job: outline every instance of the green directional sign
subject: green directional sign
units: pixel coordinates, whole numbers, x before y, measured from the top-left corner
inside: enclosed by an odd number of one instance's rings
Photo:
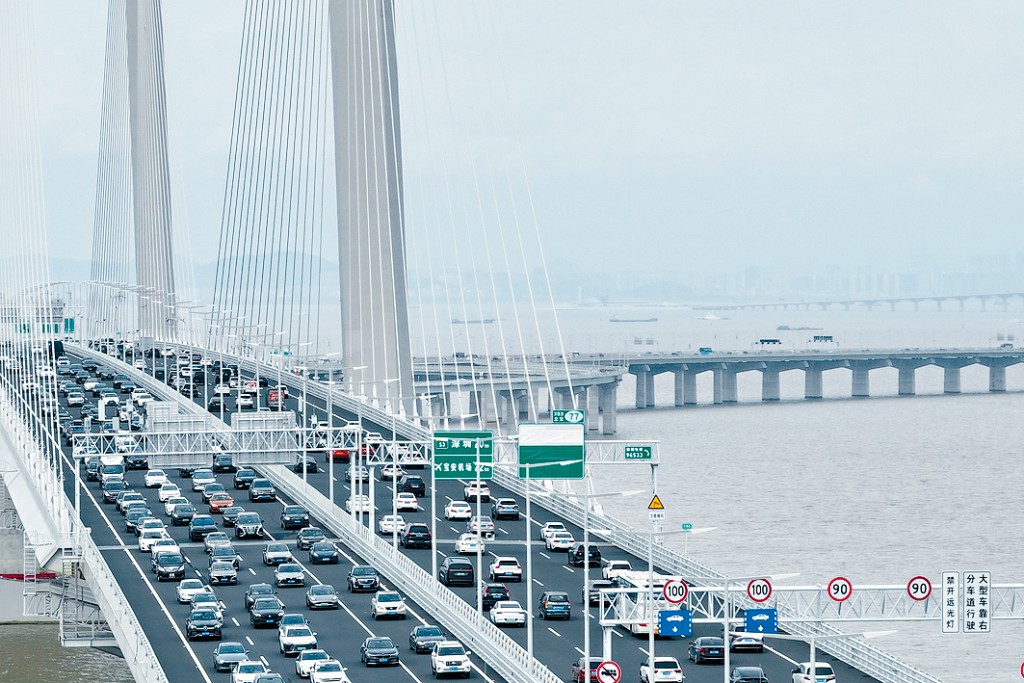
[[[552,411],[552,422],[558,424],[564,423],[573,424],[583,424],[585,419],[585,415],[583,410],[573,409],[556,409]]]
[[[652,446],[626,445],[624,448],[624,458],[627,460],[651,460],[653,451]]]
[[[683,523],[680,528],[684,531],[691,531],[693,528],[693,524],[691,523]]]
[[[519,428],[518,453],[518,474],[519,478],[544,479],[582,479],[585,475],[585,429],[583,424],[561,423],[563,424],[521,424]]]
[[[479,464],[479,479],[491,479],[493,475],[493,433],[489,431],[438,431],[433,434],[433,473],[437,480],[477,479],[477,465]]]

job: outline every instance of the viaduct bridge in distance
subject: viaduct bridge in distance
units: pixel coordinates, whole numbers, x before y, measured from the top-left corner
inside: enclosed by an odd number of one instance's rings
[[[780,401],[780,373],[801,369],[805,374],[805,399],[823,398],[823,373],[830,370],[847,369],[852,375],[851,397],[870,397],[870,370],[893,367],[898,369],[898,393],[902,396],[916,395],[916,370],[933,364],[944,369],[944,394],[958,394],[961,390],[960,372],[963,367],[977,364],[989,368],[989,392],[1006,392],[1006,367],[1024,362],[1024,349],[934,349],[780,352],[765,351],[703,354],[653,354],[624,358],[601,354],[584,354],[573,357],[573,363],[621,366],[636,378],[636,408],[655,407],[655,376],[672,372],[675,381],[674,406],[697,405],[697,375],[707,372],[713,373],[713,403],[737,403],[737,375],[743,372],[759,371],[762,375],[762,401]]]
[[[1019,298],[1024,305],[1024,292],[1010,293],[946,295],[938,295],[914,297],[870,297],[847,299],[808,301],[770,302],[695,306],[694,310],[764,311],[769,310],[828,310],[834,307],[848,311],[855,309],[873,310],[877,307],[882,308],[887,307],[894,312],[900,304],[909,303],[915,312],[920,311],[923,304],[938,311],[943,311],[945,304],[955,304],[959,311],[965,311],[969,302],[977,301],[982,311],[987,310],[990,302],[998,306],[1004,311],[1008,311],[1015,299]]]

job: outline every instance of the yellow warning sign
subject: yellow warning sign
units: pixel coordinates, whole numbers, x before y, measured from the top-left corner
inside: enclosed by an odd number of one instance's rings
[[[652,499],[648,507],[649,510],[664,510],[664,506],[656,494]]]

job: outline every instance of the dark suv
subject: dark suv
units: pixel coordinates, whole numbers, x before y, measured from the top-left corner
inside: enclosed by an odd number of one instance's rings
[[[401,545],[405,548],[413,548],[417,547],[424,548],[429,548],[431,545],[432,536],[428,526],[421,523],[415,523],[407,526],[406,530],[401,534]]]
[[[559,591],[546,591],[541,596],[538,603],[538,617],[542,619],[561,618],[568,620],[571,618],[571,603],[567,593]]]
[[[407,492],[412,493],[417,497],[424,497],[426,490],[426,486],[421,476],[417,475],[411,475],[407,474],[400,477],[398,484],[398,492]]]
[[[580,543],[567,552],[567,563],[575,567],[579,567],[584,565],[584,544]],[[586,553],[589,558],[589,567],[602,567],[602,556],[599,547],[592,543],[587,548],[588,552]]]
[[[443,562],[438,569],[438,580],[446,586],[460,585],[471,586],[475,585],[475,572],[473,563],[464,558],[454,557],[448,557]]]
[[[276,491],[272,483],[269,479],[262,478],[258,478],[253,480],[249,488],[249,498],[250,502],[267,501],[271,502],[276,501]]]
[[[306,526],[309,521],[309,514],[305,507],[297,505],[287,505],[282,511],[280,518],[281,527],[285,529],[300,529]]]
[[[235,473],[233,479],[234,488],[238,490],[247,489],[258,476],[254,469],[247,468],[240,468]]]
[[[195,515],[192,519],[189,525],[189,539],[193,542],[204,540],[207,534],[218,531],[216,523],[210,515],[202,514],[204,515]]]
[[[485,583],[482,589],[483,593],[482,598],[482,607],[484,611],[489,611],[498,601],[510,600],[510,593],[508,588],[504,584],[498,583]]]
[[[378,573],[373,567],[365,565],[356,565],[349,571],[347,580],[348,588],[350,592],[364,591],[375,592],[379,590],[380,586],[380,581]]]

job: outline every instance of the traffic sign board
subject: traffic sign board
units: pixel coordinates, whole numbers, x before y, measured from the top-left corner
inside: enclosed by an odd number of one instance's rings
[[[571,409],[557,409],[552,411],[552,423],[584,424],[585,414],[583,410]]]
[[[693,528],[693,524],[691,523],[683,523],[680,528],[684,531],[691,531]]]
[[[664,510],[664,506],[660,500],[659,496],[655,495],[654,496],[648,506],[648,510]]]
[[[751,600],[755,602],[764,602],[768,600],[772,593],[772,586],[769,580],[765,578],[760,578],[749,581],[747,589],[747,593]]]
[[[751,633],[772,634],[777,633],[778,629],[778,616],[777,609],[748,609],[744,611],[745,627],[746,631]]]
[[[567,423],[563,424],[521,424],[518,433],[518,478],[545,479],[582,479],[585,475],[585,429],[583,424]]]
[[[685,581],[672,579],[666,582],[663,588],[663,594],[666,600],[673,604],[679,604],[685,601],[688,595],[689,590],[688,585]]]
[[[662,510],[649,510],[649,521],[656,521],[665,519],[666,513]]]
[[[928,599],[932,592],[932,585],[929,579],[923,576],[915,576],[907,583],[907,591],[909,596],[916,601],[923,601]]]
[[[607,660],[600,663],[596,669],[597,679],[603,683],[619,683],[622,676],[622,671],[620,665],[611,660]]]
[[[479,463],[479,479],[489,479],[493,478],[493,434],[489,431],[438,431],[433,434],[433,473],[437,480],[472,479],[477,478],[477,464]]]
[[[624,448],[624,460],[651,460],[653,455],[653,450],[652,446],[626,445]]]
[[[835,601],[839,602],[843,602],[847,600],[851,597],[853,588],[852,584],[847,578],[840,576],[832,579],[828,584],[827,590],[830,598]]]
[[[692,633],[692,610],[685,609],[675,610],[669,610],[661,609],[658,614],[659,618],[658,631],[658,636],[690,636]]]

